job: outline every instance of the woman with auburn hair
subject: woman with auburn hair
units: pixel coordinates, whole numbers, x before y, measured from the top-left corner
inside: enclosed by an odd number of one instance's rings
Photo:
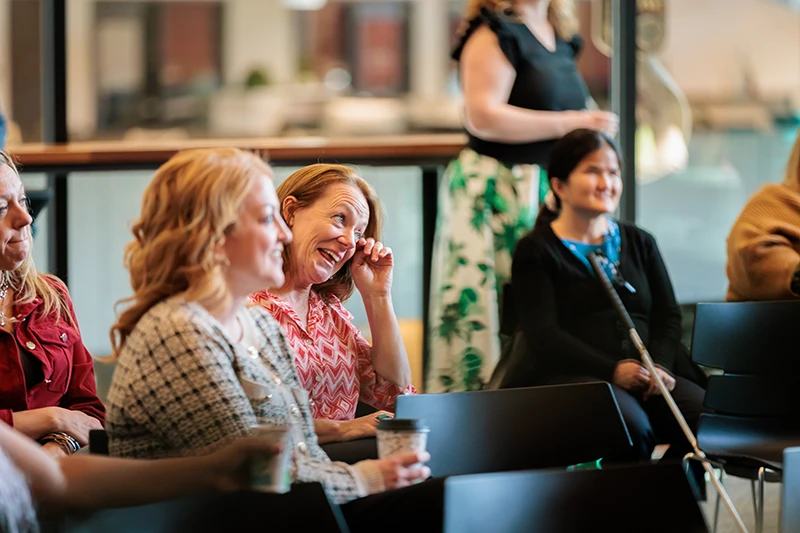
[[[747,203],[731,229],[727,242],[728,259],[727,272],[729,282],[726,300],[731,301],[783,300],[800,299],[800,130],[789,158],[783,182],[764,185]]]
[[[540,177],[554,142],[572,130],[585,127],[615,135],[619,121],[614,113],[586,109],[592,100],[575,64],[582,46],[573,0],[469,0],[457,45],[451,57],[459,62],[465,105],[465,123],[469,144],[448,167],[439,188],[439,207],[432,270],[428,351],[431,355],[425,391],[438,392],[481,389],[488,380],[500,356],[498,302],[500,290],[510,277],[511,257],[517,241],[529,230],[548,187],[546,176]]]
[[[134,292],[110,332],[118,361],[109,395],[108,432],[110,453],[116,456],[148,458],[206,454],[260,424],[289,428],[283,444],[291,450],[291,475],[294,482],[320,482],[333,502],[346,504],[342,508],[353,529],[372,527],[384,512],[406,504],[417,513],[431,505],[440,511],[442,484],[436,481],[376,495],[389,489],[404,487],[429,476],[429,469],[419,464],[428,460],[427,454],[407,453],[350,465],[331,461],[318,445],[307,396],[296,373],[292,350],[277,321],[260,306],[246,306],[249,295],[263,288],[284,286],[283,250],[293,237],[283,220],[269,165],[253,154],[232,148],[189,150],[175,155],[156,172],[144,195],[141,215],[133,226],[134,239],[124,250]]]
[[[32,257],[31,219],[23,185],[11,158],[0,151],[0,377],[0,420],[43,445],[43,450],[53,456],[69,455],[88,444],[90,429],[102,429],[105,410],[96,393],[93,359],[83,344],[68,291],[61,281],[52,276],[37,272]]]
[[[253,294],[252,300],[262,306],[278,319],[296,354],[295,362],[301,383],[311,396],[316,432],[321,442],[346,441],[375,435],[377,421],[382,411],[354,419],[359,400],[380,410],[393,410],[397,395],[416,392],[411,385],[410,366],[393,307],[391,291],[393,252],[379,241],[383,223],[383,210],[375,191],[353,168],[344,165],[314,164],[299,170],[287,178],[277,189],[282,216],[293,232],[293,241],[284,248],[284,285]],[[342,305],[353,293],[354,288],[358,289],[364,301],[373,341],[371,346],[353,324],[353,317]]]

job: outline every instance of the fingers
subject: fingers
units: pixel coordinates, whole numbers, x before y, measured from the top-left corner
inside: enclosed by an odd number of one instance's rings
[[[420,463],[424,463],[430,460],[430,454],[427,452],[407,452],[394,455],[390,457],[398,464],[406,467]]]
[[[266,439],[263,437],[243,437],[235,441],[235,445],[240,447],[248,455],[274,455],[280,452],[281,448],[281,444],[272,440]]]
[[[430,468],[421,464],[431,459],[427,452],[420,452],[418,453],[404,453],[394,455],[384,460],[394,465],[384,470],[384,480],[387,488],[397,488],[407,486],[430,477],[431,473]]]
[[[360,247],[365,257],[369,258],[370,261],[375,262],[379,261],[379,260],[392,255],[392,251],[390,247],[385,247],[380,241],[376,241],[372,238],[363,239],[363,238],[357,242],[357,247]]]

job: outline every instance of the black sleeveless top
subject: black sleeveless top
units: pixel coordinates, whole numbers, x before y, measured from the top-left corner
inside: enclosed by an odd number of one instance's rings
[[[527,109],[543,111],[585,110],[589,94],[585,84],[577,69],[575,61],[583,43],[581,37],[577,35],[569,43],[556,36],[556,49],[553,53],[542,45],[524,23],[518,23],[483,8],[480,15],[471,21],[452,54],[452,58],[458,61],[468,38],[484,23],[496,34],[502,51],[516,71],[516,77],[508,101],[510,105]],[[492,157],[506,164],[535,164],[545,167],[550,150],[557,139],[529,143],[513,144],[484,140],[467,132],[469,139],[468,146],[478,153]]]

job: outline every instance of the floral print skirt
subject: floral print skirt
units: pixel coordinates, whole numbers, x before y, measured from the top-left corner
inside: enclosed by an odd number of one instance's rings
[[[493,158],[481,155],[470,149],[465,149],[448,166],[439,186],[437,219],[430,288],[428,351],[429,357],[425,391],[429,393],[480,390],[489,379],[500,356],[499,321],[499,295],[504,283],[510,279],[512,255],[517,241],[531,229],[540,203],[548,189],[547,181],[540,173],[539,167],[532,165],[505,165]]]

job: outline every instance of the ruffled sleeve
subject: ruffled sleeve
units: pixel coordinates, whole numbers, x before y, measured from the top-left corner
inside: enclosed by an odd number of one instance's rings
[[[504,21],[496,14],[484,8],[479,15],[472,19],[465,30],[459,35],[457,43],[451,55],[454,60],[459,61],[465,45],[468,40],[475,31],[481,26],[485,24],[496,34],[500,48],[509,61],[516,70],[520,56],[520,48],[516,37],[510,26],[511,22]]]

